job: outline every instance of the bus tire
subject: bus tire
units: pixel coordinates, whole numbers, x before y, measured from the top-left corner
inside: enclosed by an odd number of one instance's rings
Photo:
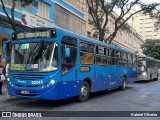
[[[122,82],[122,86],[119,87],[120,90],[125,90],[127,86],[127,79],[128,78],[124,77]]]
[[[90,93],[90,86],[87,81],[84,81],[81,87],[80,95],[78,97],[78,101],[81,102],[87,101],[89,97]]]

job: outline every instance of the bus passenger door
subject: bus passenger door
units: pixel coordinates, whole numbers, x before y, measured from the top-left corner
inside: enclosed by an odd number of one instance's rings
[[[61,85],[62,83],[61,91],[60,91],[62,96],[63,95],[62,97],[66,98],[67,97],[71,97],[79,94],[79,90],[78,87],[80,86],[77,81],[77,73],[78,75],[77,66],[77,41],[76,39],[71,37],[65,36],[64,38],[63,36],[61,48],[62,66],[61,71],[62,69],[62,80]]]

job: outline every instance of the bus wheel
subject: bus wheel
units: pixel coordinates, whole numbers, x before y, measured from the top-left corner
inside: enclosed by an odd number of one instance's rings
[[[122,82],[122,86],[119,87],[120,90],[125,90],[127,86],[127,79],[128,78],[124,77]]]
[[[81,102],[83,102],[87,100],[88,100],[90,92],[90,87],[87,81],[84,81],[82,85],[80,95],[78,96],[78,100]]]

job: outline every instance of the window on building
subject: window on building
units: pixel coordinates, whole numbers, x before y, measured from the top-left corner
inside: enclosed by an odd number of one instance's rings
[[[85,9],[86,7],[85,2],[82,0],[76,0],[76,3],[75,0],[62,0],[64,1],[71,5],[73,7],[83,12],[85,12],[83,11],[87,9]]]
[[[32,9],[32,4],[25,7],[25,8],[31,11]]]
[[[48,4],[39,0],[38,3],[38,15],[44,18],[49,19],[50,15],[50,10],[51,6]]]
[[[147,22],[144,24],[152,24],[154,22]]]
[[[12,7],[12,1],[10,0],[3,0],[4,4],[9,6]],[[20,7],[21,3],[18,1],[16,1],[16,9],[20,9]]]
[[[55,22],[57,26],[68,30],[82,35],[86,35],[86,22],[82,19],[77,16],[64,8],[58,5],[56,5],[55,14]]]

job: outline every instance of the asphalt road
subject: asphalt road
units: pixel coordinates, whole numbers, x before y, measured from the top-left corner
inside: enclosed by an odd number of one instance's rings
[[[160,111],[160,79],[159,81],[143,82],[136,82],[128,85],[127,89],[123,91],[118,90],[118,89],[107,91],[103,91],[92,94],[89,100],[85,102],[81,103],[77,102],[75,98],[65,99],[67,100],[56,101],[42,100],[32,99],[18,98],[7,96],[6,93],[0,96],[0,111],[52,111]],[[126,117],[109,117],[106,118],[102,117],[98,117],[100,118],[94,117],[88,117],[84,119],[101,120],[101,119],[118,120],[129,120],[127,119],[135,120],[139,119],[142,120],[159,120],[160,118],[156,117]],[[75,118],[73,117],[52,118],[50,117],[51,118],[46,118],[45,119],[54,120],[64,119],[66,120],[71,119],[75,120]],[[83,119],[85,118],[79,117],[77,117],[76,120],[79,119]],[[37,119],[44,119],[45,118],[39,118]],[[16,119],[18,118],[13,118]],[[32,119],[34,118],[29,118]]]

